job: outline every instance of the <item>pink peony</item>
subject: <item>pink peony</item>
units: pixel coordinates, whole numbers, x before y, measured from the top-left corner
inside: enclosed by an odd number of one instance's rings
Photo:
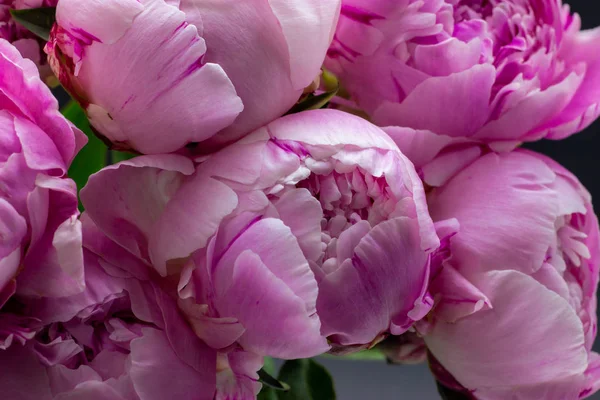
[[[287,0],[248,2],[233,0],[91,0],[83,3],[78,0],[61,0],[57,10],[57,23],[53,29],[51,40],[46,48],[53,68],[62,83],[84,106],[92,124],[115,148],[136,150],[142,153],[166,153],[176,151],[187,144],[211,140],[202,145],[205,150],[233,141],[283,114],[296,103],[303,91],[318,75],[337,20],[340,0],[313,0],[300,2]]]
[[[262,386],[259,382],[258,370],[263,366],[263,356],[245,351],[240,346],[234,345],[220,351],[208,351],[206,346],[194,333],[173,301],[177,296],[177,274],[171,277],[163,278],[147,263],[126,250],[110,239],[85,214],[82,218],[85,236],[84,247],[95,255],[104,272],[103,277],[109,274],[112,278],[106,279],[91,287],[91,302],[103,298],[120,287],[126,288],[133,303],[141,306],[132,308],[144,321],[161,320],[161,312],[167,320],[157,324],[167,335],[173,349],[179,360],[172,358],[171,366],[173,373],[162,380],[152,374],[163,374],[163,360],[157,358],[154,362],[157,367],[156,371],[148,371],[140,377],[138,384],[152,390],[146,379],[158,379],[158,384],[168,387],[169,381],[178,382],[183,379],[189,379],[190,383],[183,386],[178,394],[184,399],[196,400],[206,398],[212,400],[229,400],[233,398],[244,400],[254,399]],[[42,319],[46,316],[65,318],[65,310],[73,309],[72,300],[68,299],[61,304],[54,304],[51,308],[46,301],[32,308],[37,311],[35,315]],[[168,312],[157,310],[146,313],[148,306],[148,297],[152,297],[153,291],[162,298]],[[155,388],[157,397],[151,397],[151,391],[144,390],[144,395],[138,391],[141,400],[162,399],[174,395],[171,388],[167,393],[164,389]],[[86,265],[86,277],[98,270],[95,263],[89,261]],[[82,301],[80,295],[76,300],[74,309],[79,309]],[[126,372],[135,380],[133,370]],[[189,347],[192,355],[186,356]],[[183,373],[187,374],[187,378],[179,376]],[[172,295],[167,301],[166,295]]]
[[[591,350],[597,332],[596,309],[596,290],[600,265],[600,248],[598,222],[592,208],[590,196],[574,176],[552,160],[527,150],[498,155],[490,152],[458,174],[442,187],[432,191],[429,203],[433,220],[456,218],[460,224],[459,232],[450,241],[451,258],[433,271],[430,292],[437,301],[428,323],[422,323],[419,328],[430,351],[444,369],[476,398],[484,400],[503,400],[508,398],[557,400],[585,398],[600,388],[600,357]]]
[[[0,39],[0,129],[0,348],[6,348],[15,340],[23,341],[32,335],[29,322],[12,314],[11,297],[57,297],[68,296],[82,291],[84,287],[80,224],[78,220],[77,198],[75,183],[64,176],[69,165],[85,137],[77,130],[59,113],[57,101],[40,79],[37,68],[30,60],[24,59],[12,45]]]
[[[9,10],[14,9],[18,10],[45,7],[55,7],[59,0],[0,0],[0,39],[4,39],[10,42],[19,50],[23,57],[30,59],[38,66],[42,78],[47,81],[53,75],[43,50],[45,42],[34,34],[13,20]]]
[[[378,125],[395,125],[430,131],[452,137],[464,137],[487,143],[510,145],[542,138],[561,139],[586,127],[599,115],[600,58],[595,50],[600,46],[600,30],[580,31],[580,19],[558,0],[403,0],[344,0],[340,19],[332,46],[329,50],[326,65],[337,74],[357,105],[369,114]]]
[[[325,337],[339,346],[366,346],[389,334],[401,334],[430,310],[431,299],[425,294],[431,253],[440,245],[427,210],[423,188],[409,161],[379,128],[355,116],[331,110],[319,110],[283,117],[210,157],[195,169],[187,158],[171,155],[142,157],[110,167],[91,177],[81,195],[88,214],[106,235],[169,280],[177,282],[178,303],[199,336],[214,348],[225,352],[233,345],[256,354],[285,358],[301,358],[317,355],[330,349]],[[108,196],[116,200],[108,204],[102,199]]]
[[[144,400],[162,400],[174,398],[185,400],[213,400],[216,386],[216,353],[196,337],[178,311],[176,303],[160,288],[152,283],[125,277],[123,272],[117,277],[108,275],[106,271],[117,272],[120,267],[90,252],[86,252],[86,290],[81,294],[56,300],[34,301],[28,303],[30,315],[37,317],[44,324],[37,335],[24,346],[14,346],[0,353],[0,390],[5,398],[13,400],[65,400],[69,399]]]

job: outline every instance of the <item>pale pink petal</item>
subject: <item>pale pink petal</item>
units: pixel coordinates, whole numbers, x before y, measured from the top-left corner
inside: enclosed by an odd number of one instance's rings
[[[257,254],[248,249],[242,253],[236,261],[230,286],[219,301],[219,309],[228,315],[236,315],[247,331],[237,340],[248,351],[280,358],[293,359],[311,357],[326,352],[329,348],[327,341],[320,333],[320,323],[316,314],[312,315],[307,313],[305,302],[299,297],[263,263]],[[269,315],[268,320],[263,317]]]
[[[238,201],[236,193],[226,185],[212,178],[201,175],[197,175],[179,188],[176,195],[166,206],[150,235],[149,242],[149,254],[154,266],[162,276],[167,274],[166,261],[173,259],[187,257],[196,250],[206,246],[210,237],[215,234],[222,220],[236,208]]]
[[[341,0],[311,0],[300,3],[293,0],[269,0],[270,7],[280,24],[288,47],[290,62],[291,80],[295,90],[303,89],[313,81],[319,72],[322,63],[331,40],[341,4]]]
[[[79,194],[89,216],[106,235],[138,257],[148,258],[148,241],[154,227],[169,200],[181,183],[185,175],[193,174],[193,163],[185,157],[172,155],[140,157],[106,168],[90,177],[86,186]],[[115,200],[110,207],[106,207],[105,198],[111,198]]]
[[[414,321],[407,315],[424,299],[421,292],[424,284],[428,280],[429,256],[420,247],[419,230],[416,221],[405,218],[398,218],[383,222],[372,229],[359,243],[352,258],[347,260],[334,272],[326,276],[319,286],[320,293],[316,307],[323,322],[323,333],[329,336],[333,335],[336,341],[342,344],[368,344],[390,328],[390,319],[397,328],[407,330]],[[402,254],[402,258],[397,258],[396,254]]]
[[[162,400],[175,397],[183,399],[214,400],[215,383],[210,384],[204,376],[214,375],[215,370],[199,372],[181,361],[173,351],[164,333],[152,328],[144,328],[142,337],[131,342],[131,362],[130,375],[137,393],[144,399],[153,400]]]
[[[495,271],[478,275],[475,284],[486,292],[494,308],[481,311],[454,323],[438,321],[424,338],[429,349],[445,368],[466,388],[478,388],[529,385],[565,379],[570,376],[583,373],[587,367],[587,354],[580,320],[566,301],[523,273],[516,271]]]
[[[522,153],[517,152],[503,155],[488,154],[469,166],[450,181],[442,188],[433,192],[429,200],[429,208],[433,219],[437,221],[455,217],[460,223],[460,232],[452,239],[451,246],[455,258],[462,260],[459,268],[460,272],[476,269],[513,269],[531,273],[541,267],[549,247],[556,235],[554,225],[558,209],[557,193],[547,186],[555,180],[555,174],[543,163]]]
[[[469,137],[476,133],[484,124],[487,120],[490,112],[489,105],[491,94],[491,88],[495,78],[495,69],[489,65],[478,65],[468,70],[450,75],[446,77],[433,77],[426,80],[415,88],[402,103],[385,103],[373,114],[374,121],[381,125],[394,125],[409,126],[416,129],[428,130],[453,137]],[[457,97],[464,101],[456,101]]]

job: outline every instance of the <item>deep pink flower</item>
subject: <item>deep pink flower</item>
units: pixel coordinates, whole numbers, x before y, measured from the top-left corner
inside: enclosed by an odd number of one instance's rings
[[[450,241],[451,258],[433,271],[430,291],[437,302],[427,323],[422,323],[419,328],[431,353],[452,376],[478,399],[498,400],[510,398],[559,400],[585,398],[600,387],[599,358],[591,349],[597,332],[596,309],[596,292],[600,262],[598,221],[593,211],[589,194],[572,174],[548,158],[528,151],[517,151],[500,155],[490,153],[463,170],[445,185],[432,191],[429,203],[433,220],[456,218],[460,225],[459,231]]]
[[[52,76],[52,72],[46,58],[43,48],[45,42],[34,34],[13,20],[9,10],[14,9],[18,10],[45,7],[55,7],[59,0],[0,0],[0,39],[4,39],[10,42],[19,50],[23,57],[30,59],[38,66],[42,79],[46,80]]]
[[[79,0],[61,0],[57,9],[57,21],[47,48],[52,67],[62,83],[84,105],[93,126],[116,147],[136,150],[143,153],[166,153],[175,151],[190,143],[211,140],[201,146],[205,150],[235,140],[283,114],[296,103],[303,91],[318,75],[337,20],[340,0],[313,0],[300,2],[285,0],[264,1],[249,3],[236,0],[101,0],[86,1],[84,6]]]
[[[13,340],[23,341],[33,333],[27,322],[10,313],[9,299],[14,295],[29,297],[60,297],[74,294],[83,290],[83,259],[81,245],[81,228],[78,219],[77,199],[75,183],[65,177],[68,166],[79,148],[85,141],[85,136],[71,125],[58,111],[58,103],[40,79],[37,68],[30,60],[24,59],[12,45],[0,39],[0,127],[0,309],[0,348],[7,348]]]
[[[600,30],[580,31],[580,19],[558,0],[403,0],[344,0],[340,21],[325,65],[337,74],[359,107],[367,112],[379,126],[395,125],[430,131],[452,137],[466,137],[487,143],[503,143],[509,145],[544,138],[559,139],[581,130],[591,123],[600,113],[598,89],[600,82],[600,57],[595,50],[600,46]]]
[[[330,349],[325,338],[342,346],[367,346],[388,334],[402,334],[429,311],[432,301],[426,294],[431,253],[440,245],[427,210],[423,188],[409,161],[379,128],[355,116],[331,110],[318,110],[284,117],[260,129],[239,142],[209,157],[195,171],[190,160],[174,155],[141,157],[106,169],[91,177],[81,195],[88,214],[105,234],[162,275],[178,282],[180,305],[198,335],[212,347],[224,351],[234,344],[249,352],[283,358],[310,357]],[[107,196],[116,200],[108,204],[101,199]]]
[[[159,287],[151,282],[127,277],[124,272],[111,277],[107,272],[116,273],[121,267],[86,251],[86,290],[78,295],[54,300],[32,301],[26,304],[29,314],[39,319],[44,324],[35,337],[24,346],[14,346],[0,353],[0,390],[5,398],[13,400],[62,400],[73,399],[160,400],[175,398],[183,400],[213,400],[216,386],[216,353],[197,338],[178,311],[176,302]]]

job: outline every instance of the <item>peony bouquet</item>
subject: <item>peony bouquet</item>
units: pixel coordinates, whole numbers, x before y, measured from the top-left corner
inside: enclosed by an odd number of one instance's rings
[[[600,389],[600,356],[591,350],[597,333],[596,294],[600,273],[600,230],[589,193],[573,174],[546,156],[521,148],[523,142],[565,138],[583,130],[600,115],[600,30],[582,30],[580,17],[557,0],[0,0],[0,399],[14,400],[335,400],[332,376],[312,357],[372,358],[407,364],[427,362],[444,400],[575,400],[588,398]]]

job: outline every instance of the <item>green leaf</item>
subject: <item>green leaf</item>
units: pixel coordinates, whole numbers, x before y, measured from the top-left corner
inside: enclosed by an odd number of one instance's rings
[[[329,358],[334,358],[338,360],[366,361],[381,361],[386,362],[386,357],[378,348],[372,348],[374,349],[363,350],[359,352],[354,353],[345,355],[332,355],[326,354],[322,356]]]
[[[112,150],[112,159],[113,163],[117,163],[119,162],[128,160],[135,157],[137,155],[133,153],[120,151]]]
[[[457,392],[447,387],[436,381],[438,391],[441,396],[442,400],[473,400],[474,398],[470,395],[466,393]]]
[[[292,114],[304,111],[324,108],[332,98],[336,96],[340,87],[337,78],[332,74],[324,70],[321,77],[321,82],[325,88],[325,92],[319,95],[309,94],[307,95],[299,102],[286,113],[288,114]]]
[[[264,368],[258,371],[259,380],[263,385],[276,390],[282,391],[286,391],[290,389],[289,385],[276,379],[267,372],[266,372]]]
[[[264,383],[263,386],[256,400],[278,400],[277,395],[277,391],[271,387]],[[264,365],[261,371],[269,375],[274,380],[273,376],[276,376],[277,370],[274,360],[270,357],[264,357]],[[261,374],[259,371],[259,378]],[[278,382],[281,384],[281,382],[277,381]],[[289,388],[290,387],[286,385]]]
[[[335,400],[336,398],[333,380],[331,376],[323,366],[311,359],[296,360],[288,361],[281,368],[278,379],[287,382],[291,388],[288,392],[277,392],[278,400]]]
[[[71,100],[61,111],[65,117],[85,133],[88,138],[88,143],[78,154],[72,163],[68,173],[69,177],[75,181],[79,190],[85,186],[90,175],[98,171],[104,167],[107,148],[105,144],[93,134],[84,111],[75,101]]]
[[[337,94],[338,88],[333,91],[323,93],[319,95],[310,94],[303,100],[290,109],[287,114],[293,114],[309,110],[313,110],[322,108],[327,105],[332,98]]]
[[[49,41],[50,32],[56,20],[56,8],[52,7],[46,8],[38,8],[18,10],[9,10],[14,20],[30,31],[44,40]]]

